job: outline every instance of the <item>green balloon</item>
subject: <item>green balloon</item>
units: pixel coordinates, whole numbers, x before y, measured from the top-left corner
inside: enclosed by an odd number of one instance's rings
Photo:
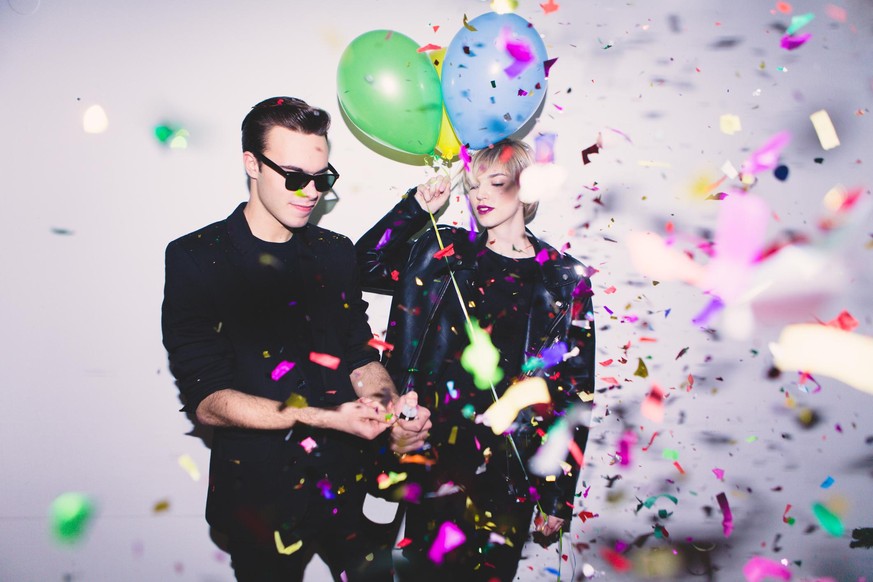
[[[412,154],[431,154],[437,142],[442,118],[442,96],[440,79],[426,52],[418,52],[418,43],[396,31],[376,30],[362,34],[351,42],[340,58],[337,74],[338,99],[346,115],[358,129],[375,141],[400,151]]]

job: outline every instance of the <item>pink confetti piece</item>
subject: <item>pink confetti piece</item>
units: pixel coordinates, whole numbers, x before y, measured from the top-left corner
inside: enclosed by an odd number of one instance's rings
[[[713,468],[712,471],[715,475],[716,478],[721,481],[724,481],[724,476],[725,472],[723,469],[717,468]]]
[[[535,260],[541,265],[542,265],[549,260],[549,252],[544,248],[539,251],[535,257]]]
[[[788,131],[783,131],[774,136],[760,148],[753,153],[743,164],[740,171],[744,174],[754,174],[775,169],[778,164],[781,151],[787,146],[791,139],[791,135]]]
[[[452,243],[447,246],[434,253],[433,257],[438,260],[449,256],[453,256],[454,252],[453,243]]]
[[[420,53],[439,50],[443,47],[430,43],[428,44],[423,46],[417,49],[417,52]]]
[[[664,419],[663,393],[659,386],[653,385],[651,390],[641,405],[641,411],[642,415],[651,421],[661,423]]]
[[[832,4],[828,4],[825,8],[826,14],[831,18],[837,21],[842,23],[846,22],[847,14],[845,9],[841,7]]]
[[[310,361],[330,369],[336,370],[340,362],[340,358],[329,354],[314,352],[310,352]]]
[[[433,544],[428,553],[430,560],[437,564],[442,564],[445,554],[458,547],[463,544],[466,538],[465,534],[462,532],[458,526],[451,522],[444,522],[440,527],[438,534]]]
[[[629,466],[631,462],[631,448],[636,442],[636,436],[634,432],[630,431],[625,431],[623,434],[619,443],[620,466]]]
[[[723,515],[723,519],[722,524],[725,537],[729,537],[731,535],[733,527],[733,522],[732,513],[727,499],[725,493],[722,492],[717,495],[717,500]]]
[[[762,582],[769,578],[774,578],[788,581],[793,577],[790,569],[778,562],[759,556],[755,556],[748,561],[743,568],[743,573],[746,578],[747,582]]]
[[[470,167],[471,157],[467,148],[466,145],[461,145],[460,152],[459,150],[459,155],[462,161],[466,172],[470,172]]]
[[[372,347],[381,351],[390,351],[394,349],[394,345],[378,339],[373,338],[368,341],[368,345]]]
[[[308,437],[300,442],[301,447],[305,450],[308,455],[311,451],[317,448],[317,443],[312,437]]]
[[[282,361],[272,370],[271,375],[272,380],[277,381],[295,367],[295,363],[286,361]]]

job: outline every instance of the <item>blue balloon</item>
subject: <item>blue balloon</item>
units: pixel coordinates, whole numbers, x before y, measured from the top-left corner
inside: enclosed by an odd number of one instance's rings
[[[481,149],[511,135],[524,125],[538,109],[545,95],[546,83],[544,62],[548,59],[544,42],[530,23],[516,14],[498,14],[491,12],[479,16],[468,22],[476,31],[462,27],[449,44],[444,58],[441,81],[444,103],[451,123],[460,141],[473,149]]]

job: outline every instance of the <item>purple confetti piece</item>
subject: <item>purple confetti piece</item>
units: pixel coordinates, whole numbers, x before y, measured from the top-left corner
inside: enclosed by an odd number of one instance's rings
[[[750,158],[743,163],[741,171],[744,174],[755,174],[764,171],[768,171],[777,167],[780,153],[787,146],[791,139],[791,134],[786,131],[777,134],[750,156]]]
[[[390,227],[384,233],[374,249],[378,250],[385,246],[390,239],[392,230]]]
[[[732,533],[733,525],[732,513],[727,500],[725,493],[722,492],[717,495],[717,500],[723,515],[723,521],[722,523],[725,537],[729,537]]]
[[[705,325],[710,319],[724,308],[724,304],[718,297],[713,297],[710,301],[698,315],[693,318],[692,322],[696,325]]]
[[[812,37],[811,33],[806,33],[799,35],[786,35],[781,38],[781,46],[782,48],[790,51],[798,48],[807,42]]]
[[[271,378],[275,381],[277,381],[294,368],[295,364],[292,362],[282,361],[275,367],[271,373]]]

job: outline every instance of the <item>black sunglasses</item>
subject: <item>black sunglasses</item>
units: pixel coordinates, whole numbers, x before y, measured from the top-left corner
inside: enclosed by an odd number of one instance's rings
[[[332,165],[328,163],[328,172],[313,175],[304,172],[294,171],[287,171],[261,153],[254,153],[255,157],[264,163],[279,174],[284,176],[286,189],[292,191],[296,191],[302,189],[312,180],[317,191],[323,193],[331,190],[336,181],[340,177],[338,173]]]

